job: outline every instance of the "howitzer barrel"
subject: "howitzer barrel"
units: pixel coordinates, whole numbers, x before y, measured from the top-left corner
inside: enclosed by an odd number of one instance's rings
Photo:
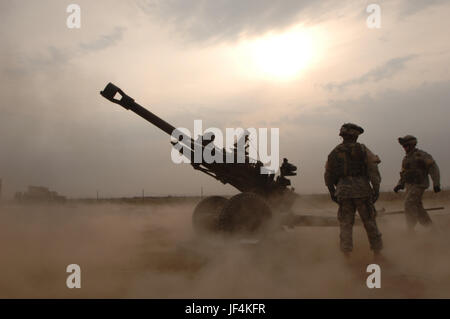
[[[138,104],[132,98],[127,95],[118,87],[111,83],[108,83],[104,90],[100,92],[102,96],[112,102],[120,105],[126,109],[132,111],[148,121],[162,130],[171,136],[175,129],[172,125],[163,120],[154,114]],[[118,92],[122,98],[119,99],[115,98]]]
[[[171,143],[174,148],[178,152],[191,163],[193,168],[202,172],[220,181],[225,184],[228,183],[241,191],[249,191],[258,192],[264,194],[272,192],[283,192],[286,186],[273,181],[272,179],[262,178],[260,173],[263,163],[259,161],[255,164],[251,163],[248,155],[244,154],[245,163],[227,163],[226,160],[231,155],[234,159],[238,154],[238,147],[229,152],[224,148],[219,148],[214,145],[214,139],[211,137],[204,139],[200,136],[194,140],[188,133],[184,133],[135,102],[133,98],[124,93],[121,89],[112,83],[108,83],[104,89],[100,94],[106,99],[127,109],[132,111],[165,132],[172,137]],[[203,156],[206,149],[211,154],[215,153],[213,158],[209,157],[205,159]],[[216,161],[216,159],[221,159],[221,161]]]

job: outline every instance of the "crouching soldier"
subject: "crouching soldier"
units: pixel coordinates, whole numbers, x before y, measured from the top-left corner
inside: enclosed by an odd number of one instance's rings
[[[338,218],[340,225],[340,248],[347,256],[353,250],[353,241],[352,236],[356,210],[358,211],[367,233],[371,248],[374,252],[374,254],[378,254],[383,247],[381,234],[378,229],[376,222],[376,214],[373,203],[378,199],[381,179],[378,168],[379,158],[375,155],[363,144],[357,143],[357,137],[365,131],[362,128],[352,123],[347,123],[342,126],[339,135],[343,138],[343,142],[333,149],[333,151],[329,154],[325,169],[324,179],[332,200],[339,204]]]

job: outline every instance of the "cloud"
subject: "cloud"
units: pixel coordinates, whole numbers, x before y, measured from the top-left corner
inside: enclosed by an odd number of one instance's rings
[[[8,74],[18,75],[31,74],[44,68],[53,67],[60,67],[68,64],[73,59],[89,53],[104,50],[117,44],[122,39],[125,28],[123,27],[117,26],[110,32],[100,36],[96,39],[90,42],[82,43],[75,47],[58,48],[54,46],[50,46],[45,49],[44,52],[36,53],[33,55],[16,55],[15,59],[17,63],[13,63],[3,69]]]
[[[188,41],[202,42],[235,41],[242,35],[251,36],[263,34],[269,31],[283,29],[298,23],[313,23],[328,18],[332,19],[353,16],[358,12],[365,20],[367,16],[366,7],[370,2],[358,4],[350,1],[339,2],[328,0],[321,1],[303,0],[286,0],[280,1],[264,0],[136,0],[138,6],[153,19],[157,19],[166,24],[169,24]],[[447,0],[397,0],[397,13],[402,18],[448,2]],[[382,7],[388,1],[379,1]]]
[[[244,34],[251,35],[263,33],[273,29],[283,28],[299,22],[299,14],[305,11],[309,11],[308,21],[319,14],[318,8],[327,7],[323,12],[329,12],[331,4],[323,2],[319,5],[316,1],[294,0],[275,1],[271,0],[216,0],[212,1],[200,0],[167,0],[157,1],[142,0],[137,2],[143,11],[152,16],[174,25],[176,31],[194,41],[215,41],[219,40],[232,41]],[[307,22],[307,18],[302,18],[303,22]]]
[[[292,114],[282,119],[284,123],[305,126],[328,126],[333,120],[336,126],[348,121],[363,121],[373,126],[382,124],[384,130],[379,132],[384,134],[389,131],[401,131],[404,135],[408,132],[418,131],[431,137],[438,132],[442,133],[442,136],[450,134],[450,130],[447,124],[450,113],[448,102],[450,98],[450,81],[424,83],[418,87],[414,87],[408,90],[386,90],[374,95],[366,94],[358,98],[329,100],[328,103],[311,108],[298,110],[297,114]]]
[[[126,28],[117,26],[113,29],[113,31],[108,34],[102,35],[93,41],[86,43],[82,43],[80,44],[80,48],[85,52],[93,51],[97,51],[105,49],[114,45],[122,39],[125,29]]]
[[[389,60],[382,65],[375,68],[371,70],[356,78],[341,82],[333,82],[329,83],[324,86],[327,90],[339,89],[340,90],[345,89],[350,86],[356,85],[360,85],[371,81],[376,82],[393,77],[396,74],[404,69],[407,62],[413,59],[418,56],[413,54],[407,56],[395,58]]]
[[[420,0],[408,0],[403,2],[401,8],[399,12],[400,16],[404,16],[404,17],[412,15],[429,8],[435,6],[448,3],[448,0],[426,0],[428,1]]]

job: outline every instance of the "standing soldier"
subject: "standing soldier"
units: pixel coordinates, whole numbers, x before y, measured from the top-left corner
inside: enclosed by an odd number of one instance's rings
[[[356,210],[358,211],[367,233],[371,248],[376,256],[383,247],[381,235],[376,224],[376,212],[373,204],[378,198],[381,179],[378,169],[379,158],[375,155],[364,145],[357,142],[357,137],[365,131],[362,128],[352,123],[347,123],[342,126],[339,135],[343,138],[343,142],[333,149],[333,151],[329,154],[325,169],[324,179],[330,193],[332,200],[339,204],[338,217],[340,224],[340,248],[347,256],[353,250],[353,241],[352,236]]]
[[[417,138],[411,135],[398,138],[399,143],[403,146],[406,154],[402,162],[402,169],[400,173],[400,179],[397,185],[394,189],[396,193],[400,190],[406,188],[406,194],[404,207],[408,228],[411,232],[417,223],[417,221],[424,226],[430,226],[432,222],[430,217],[424,208],[422,202],[422,197],[425,191],[430,185],[428,175],[432,177],[434,188],[434,192],[440,192],[440,173],[437,165],[432,156],[416,147],[417,143]]]

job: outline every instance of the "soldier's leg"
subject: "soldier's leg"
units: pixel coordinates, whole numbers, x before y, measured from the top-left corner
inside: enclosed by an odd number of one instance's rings
[[[355,203],[364,226],[367,234],[371,249],[375,252],[379,252],[383,247],[382,236],[378,228],[376,221],[375,211],[373,210],[371,204],[367,201],[370,199],[355,199]]]
[[[351,252],[353,248],[353,238],[352,240],[353,227],[355,218],[355,214],[356,208],[352,199],[344,199],[340,201],[340,205],[338,213],[338,218],[340,225],[340,247],[343,252]]]
[[[413,230],[418,220],[417,198],[415,191],[415,187],[412,185],[407,185],[406,188],[405,198],[404,205],[404,209],[407,225],[409,230]]]
[[[421,225],[426,226],[430,226],[432,225],[432,221],[428,213],[423,206],[423,204],[422,200],[425,189],[417,187],[417,189],[415,190],[417,201],[418,220]]]
[[[423,206],[422,199],[423,194],[425,190],[424,188],[413,185],[408,185],[407,189],[405,201],[405,214],[407,218],[407,223],[409,228],[412,229],[416,225],[417,221],[426,226],[431,225],[431,219],[429,215]]]

